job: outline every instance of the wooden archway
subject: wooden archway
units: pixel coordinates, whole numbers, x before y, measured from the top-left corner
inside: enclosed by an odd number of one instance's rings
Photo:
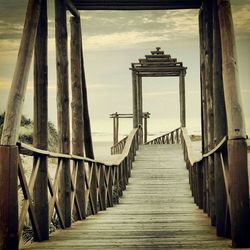
[[[178,62],[176,58],[171,58],[171,56],[166,54],[162,51],[160,47],[156,47],[156,51],[151,51],[151,55],[145,55],[145,59],[139,59],[137,63],[132,63],[132,67],[130,69],[132,72],[132,80],[133,102],[133,125],[136,129],[138,126],[143,124],[143,106],[142,83],[142,77],[179,77],[180,114],[180,124],[182,127],[186,127],[185,94],[185,79],[186,71],[187,67],[184,67],[182,62]]]

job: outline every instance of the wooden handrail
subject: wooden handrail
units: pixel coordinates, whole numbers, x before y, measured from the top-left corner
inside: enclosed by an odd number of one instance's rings
[[[111,147],[111,152],[112,156],[114,154],[120,154],[122,151],[125,145],[126,141],[128,137],[127,135],[126,137],[125,137],[121,140]]]
[[[170,144],[169,139],[170,139],[169,136],[174,136],[174,134],[175,134],[177,138],[176,139],[178,144],[180,142],[179,133],[181,129],[181,127],[178,128],[172,131],[160,136],[153,139],[145,143],[146,145],[153,144]],[[173,138],[171,138],[172,142],[173,143],[174,143]]]
[[[191,167],[192,166],[196,163],[198,163],[204,159],[205,158],[207,158],[220,150],[227,140],[227,136],[223,137],[221,141],[212,149],[208,152],[199,156],[194,152],[191,140],[186,128],[184,127],[181,128],[182,133],[183,143],[186,148],[188,159],[190,163]]]
[[[19,179],[24,197],[23,205],[21,208],[18,224],[19,230],[19,235],[22,235],[25,220],[28,213],[32,223],[32,227],[35,237],[42,240],[40,232],[40,228],[37,222],[37,215],[34,209],[32,191],[35,182],[38,177],[37,172],[40,166],[40,163],[44,157],[54,158],[58,158],[55,175],[52,180],[48,172],[48,185],[50,196],[48,199],[49,222],[51,222],[54,211],[58,217],[62,230],[66,226],[64,217],[62,215],[63,208],[58,201],[59,191],[60,188],[59,183],[60,174],[65,163],[71,161],[73,169],[70,173],[71,190],[70,211],[71,215],[80,220],[86,217],[85,213],[90,205],[92,215],[96,214],[100,210],[104,210],[108,207],[113,206],[113,203],[117,202],[122,193],[125,189],[131,174],[132,164],[135,158],[136,151],[138,148],[138,135],[141,128],[139,127],[131,131],[127,138],[122,151],[119,155],[110,162],[103,162],[72,154],[62,154],[39,149],[23,143],[17,143],[19,150],[19,154],[33,156],[36,161],[36,166],[32,171],[32,177],[28,183],[24,172],[24,168],[20,156],[18,158],[18,171]],[[83,179],[81,179],[79,184],[78,171],[79,165],[83,166],[85,174]],[[86,199],[82,200],[76,188],[78,184],[84,187],[83,191]],[[83,213],[81,208],[83,205]],[[84,162],[88,164],[83,165]]]
[[[140,129],[136,128],[131,131],[131,132],[126,138],[126,142],[124,146],[124,148],[121,155],[120,156],[116,158],[110,163],[99,161],[85,157],[75,155],[71,154],[64,154],[52,152],[45,150],[38,149],[30,145],[24,143],[18,142],[17,145],[18,146],[21,153],[22,154],[32,156],[36,154],[38,155],[42,155],[47,156],[50,158],[57,158],[75,160],[81,160],[85,162],[90,163],[102,164],[106,166],[113,166],[121,164],[125,157],[127,157],[133,141],[136,135],[139,130]]]

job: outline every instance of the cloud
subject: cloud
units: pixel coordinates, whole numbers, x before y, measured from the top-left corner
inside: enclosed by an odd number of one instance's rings
[[[148,42],[155,42],[161,40],[169,40],[169,37],[166,35],[160,36],[156,34],[150,34],[150,32],[140,32],[133,31],[129,32],[120,32],[109,34],[104,34],[92,36],[87,37],[84,41],[85,45],[87,49],[101,49],[106,48],[104,49],[111,48],[122,48],[133,45]]]
[[[232,11],[235,29],[236,35],[242,36],[250,38],[250,3],[246,4],[245,4],[234,6],[232,7]]]

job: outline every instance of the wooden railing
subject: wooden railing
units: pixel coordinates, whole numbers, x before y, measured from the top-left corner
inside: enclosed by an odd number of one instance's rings
[[[158,137],[145,143],[146,145],[151,144],[177,144],[181,143],[181,128],[178,128],[168,133]]]
[[[121,153],[123,150],[127,140],[128,136],[125,137],[117,143],[111,147],[111,153],[112,155],[117,154],[121,154]]]
[[[136,151],[138,148],[138,135],[139,129],[133,129],[127,138],[120,155],[109,164],[87,158],[74,155],[55,153],[38,149],[22,143],[18,143],[19,152],[18,159],[18,173],[19,181],[23,195],[23,201],[19,213],[18,227],[19,229],[19,239],[21,241],[24,227],[28,215],[30,220],[30,226],[33,232],[34,239],[38,241],[42,239],[42,233],[39,228],[37,221],[37,216],[33,199],[33,189],[36,181],[37,175],[41,160],[45,158],[54,158],[58,160],[56,166],[54,177],[48,173],[47,187],[43,187],[49,190],[49,199],[43,203],[48,205],[49,221],[49,226],[56,218],[60,228],[65,229],[65,218],[69,220],[81,220],[90,214],[94,215],[99,211],[104,210],[108,207],[112,207],[114,203],[119,203],[119,198],[125,189],[131,174],[132,163],[135,157]],[[70,209],[67,211],[67,205],[60,201],[61,192],[60,187],[60,173],[64,165],[64,163],[70,161],[70,177],[69,190],[71,199]],[[29,180],[27,179],[21,157],[21,155],[34,156],[34,165]]]
[[[191,191],[197,206],[210,216],[212,225],[217,227],[217,235],[221,236],[225,236],[233,239],[233,235],[231,235],[231,227],[237,227],[237,222],[231,219],[234,213],[238,213],[238,216],[244,216],[246,219],[245,228],[250,228],[247,219],[248,217],[249,219],[250,211],[243,213],[236,209],[244,206],[244,204],[239,204],[237,195],[233,194],[231,190],[236,183],[230,182],[230,174],[227,144],[228,139],[227,136],[223,137],[219,143],[211,150],[205,154],[197,154],[192,147],[192,143],[188,134],[186,128],[181,129],[182,146],[183,144],[184,157],[189,174],[189,179]],[[239,170],[237,174],[240,181],[246,181],[247,173],[239,173]],[[237,160],[237,164],[241,164],[246,160],[238,158]],[[212,214],[216,214],[216,223],[213,224]],[[245,234],[246,238],[245,240],[249,238],[249,230],[246,230]],[[215,187],[223,182],[223,186]],[[249,202],[246,198],[245,204]],[[212,175],[210,171],[214,171]],[[212,167],[214,164],[214,170]]]

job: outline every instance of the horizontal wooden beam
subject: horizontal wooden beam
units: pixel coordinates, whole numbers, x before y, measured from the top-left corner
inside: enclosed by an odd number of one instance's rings
[[[133,118],[133,114],[124,114],[112,113],[114,114],[110,114],[110,118],[117,118],[115,117],[122,118]],[[143,112],[143,117],[151,118],[150,117],[151,114],[148,112]]]
[[[157,58],[152,58],[148,57],[146,60],[149,62],[160,62],[158,61],[165,62],[177,62],[177,59],[175,58],[168,58],[170,59],[166,58],[162,58],[158,57],[159,58],[155,57]]]
[[[200,8],[201,4],[201,0],[118,0],[120,1],[114,0],[72,0],[72,1],[75,5],[77,9],[82,10],[150,10],[173,9],[193,9]]]
[[[176,77],[180,76],[180,72],[174,72],[176,73],[168,72],[160,72],[152,73],[148,73],[142,72],[144,73],[138,73],[138,76],[143,77],[171,77],[176,76]]]
[[[167,54],[160,54],[156,55],[145,55],[145,56],[146,59],[151,58],[149,59],[160,58],[171,59],[171,56]]]
[[[135,65],[150,66],[157,66],[161,67],[166,66],[183,66],[183,63],[181,62],[176,62],[156,61],[157,62],[153,61],[148,61],[145,59],[139,59],[139,63],[135,63]]]
[[[174,73],[179,72],[183,70],[185,70],[188,68],[184,67],[145,67],[135,66],[137,67],[131,68],[129,69],[137,72],[145,72],[145,73],[147,72],[152,73],[161,72],[165,73],[170,72],[170,73],[172,72]]]

